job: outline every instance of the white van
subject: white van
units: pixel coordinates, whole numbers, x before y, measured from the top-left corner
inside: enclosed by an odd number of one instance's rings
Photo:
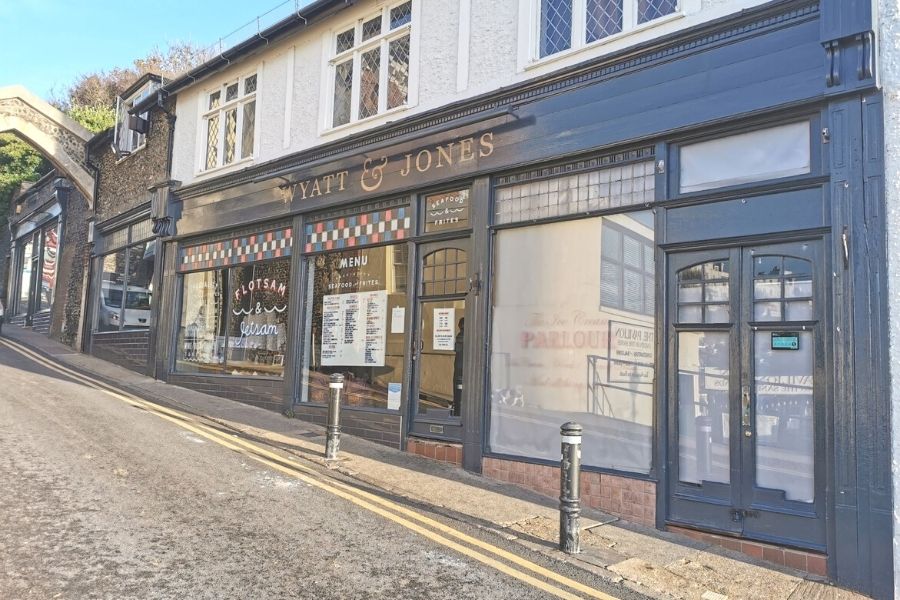
[[[152,291],[144,287],[128,286],[125,300],[124,321],[124,328],[149,328],[151,311]],[[108,282],[103,282],[100,296],[99,317],[99,331],[117,330],[122,328],[122,304],[123,288],[121,284],[115,284]]]

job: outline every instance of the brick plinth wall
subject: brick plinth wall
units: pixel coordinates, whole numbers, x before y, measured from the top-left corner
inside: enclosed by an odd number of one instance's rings
[[[580,480],[581,502],[585,506],[601,510],[631,522],[655,527],[656,485],[652,482],[613,475],[582,471]],[[559,468],[550,466],[485,457],[482,466],[483,474],[487,477],[516,484],[557,499],[560,493]]]
[[[703,542],[713,544],[739,552],[755,558],[822,577],[827,577],[827,557],[823,554],[791,549],[769,544],[739,539],[727,536],[708,533],[670,525],[666,530]]]
[[[460,466],[462,465],[462,445],[446,442],[427,440],[410,437],[407,442],[407,451],[411,453],[444,462]]]

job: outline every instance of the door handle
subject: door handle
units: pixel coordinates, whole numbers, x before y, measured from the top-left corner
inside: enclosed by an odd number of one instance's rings
[[[752,433],[748,430],[751,426],[751,398],[749,386],[746,385],[742,387],[742,399],[741,403],[742,411],[742,427],[745,428],[745,435],[749,437]]]

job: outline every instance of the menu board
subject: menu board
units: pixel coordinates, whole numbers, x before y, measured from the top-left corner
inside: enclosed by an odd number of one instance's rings
[[[330,295],[323,296],[323,314],[321,352],[321,365],[326,366],[353,366],[380,367],[385,365],[385,353],[387,314],[387,290]]]

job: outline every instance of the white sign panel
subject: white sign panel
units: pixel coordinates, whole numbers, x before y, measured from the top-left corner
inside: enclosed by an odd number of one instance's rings
[[[404,333],[405,315],[405,308],[401,306],[397,306],[392,309],[391,325],[390,332],[393,334],[399,334]]]
[[[455,308],[434,308],[433,336],[433,350],[440,351],[454,351],[455,333],[454,329],[455,323]]]
[[[323,313],[321,355],[322,366],[384,366],[387,317],[387,291],[376,291],[323,296]]]

